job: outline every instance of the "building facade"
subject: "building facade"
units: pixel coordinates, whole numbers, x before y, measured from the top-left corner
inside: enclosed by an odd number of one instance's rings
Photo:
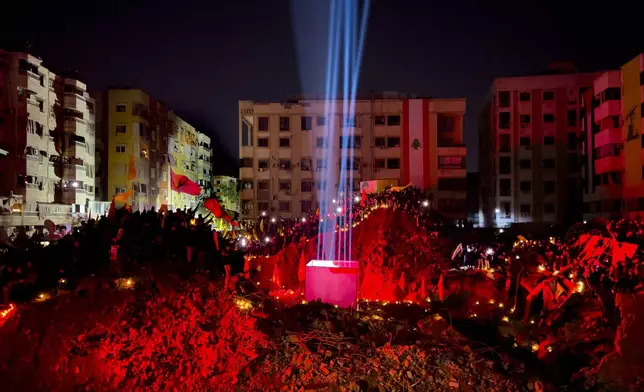
[[[213,192],[221,202],[224,209],[238,213],[240,213],[240,202],[237,179],[229,176],[214,176],[212,180]]]
[[[395,93],[355,101],[354,109],[348,113],[348,104],[341,100],[298,100],[280,103],[243,101],[239,103],[241,206],[242,219],[258,218],[263,212],[282,217],[297,217],[316,211],[321,202],[326,202],[339,192],[340,180],[349,178],[349,192],[359,192],[360,182],[380,179],[397,180],[400,185],[412,184],[426,190],[434,208],[453,218],[466,218],[466,175],[465,160],[466,150],[462,139],[463,118],[466,108],[465,99],[412,98]]]
[[[644,139],[642,135],[644,112],[644,54],[640,54],[617,70],[605,72],[595,79],[592,88],[584,93],[583,130],[583,165],[582,169],[584,212],[584,219],[588,220],[600,216],[611,217],[616,216],[641,217],[644,213]]]
[[[0,164],[0,197],[4,213],[12,213],[3,217],[1,225],[36,225],[48,218],[47,212],[54,212],[59,222],[72,219],[69,213],[85,213],[87,206],[95,197],[95,151],[94,102],[89,96],[83,83],[75,79],[56,75],[43,66],[41,59],[26,53],[0,51],[0,148],[8,152]]]
[[[481,195],[480,225],[486,227],[501,227],[516,223],[547,224],[563,223],[581,218],[581,190],[579,165],[581,128],[580,119],[582,96],[585,90],[591,87],[598,74],[589,73],[585,74],[558,74],[494,79],[490,97],[479,122],[480,184]]]
[[[164,205],[170,208],[193,208],[197,202],[197,197],[187,195],[172,191],[170,183],[171,170],[178,174],[185,175],[195,182],[200,181],[198,168],[200,164],[203,180],[204,172],[211,173],[207,166],[211,160],[209,141],[206,136],[200,136],[194,127],[169,110],[165,104],[152,98],[141,89],[112,89],[98,94],[97,100],[99,111],[97,116],[104,142],[100,146],[101,164],[99,169],[103,200],[109,200],[117,194],[133,190],[131,205],[137,209],[159,208]],[[130,162],[134,162],[136,174],[134,179],[130,179]],[[198,141],[201,137],[205,144],[199,148]]]
[[[211,138],[204,134],[199,132],[197,133],[198,139],[197,141],[198,145],[197,152],[198,156],[197,163],[197,177],[199,185],[206,190],[210,190],[212,187],[212,159]]]

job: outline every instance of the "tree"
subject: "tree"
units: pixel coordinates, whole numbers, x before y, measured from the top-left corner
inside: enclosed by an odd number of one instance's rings
[[[239,182],[238,180],[230,181],[223,181],[218,186],[215,192],[218,198],[222,203],[222,205],[225,209],[236,212],[239,212],[239,190],[237,186]]]

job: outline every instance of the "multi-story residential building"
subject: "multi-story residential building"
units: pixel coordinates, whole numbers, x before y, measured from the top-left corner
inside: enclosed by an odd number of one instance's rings
[[[197,178],[200,186],[205,189],[212,188],[212,161],[211,138],[200,132],[198,134],[198,147],[197,152],[198,156],[197,165]]]
[[[240,203],[237,179],[229,176],[214,176],[212,180],[213,192],[219,199],[222,205],[226,210],[240,213]]]
[[[347,192],[358,192],[361,181],[384,179],[395,180],[404,185],[410,183],[426,190],[432,201],[432,207],[453,218],[464,218],[466,214],[466,191],[465,148],[462,137],[463,117],[466,108],[465,99],[412,98],[395,93],[387,93],[370,99],[357,99],[351,113],[345,113],[349,105],[342,100],[327,101],[303,99],[280,103],[243,101],[239,103],[241,207],[242,218],[256,218],[263,212],[282,217],[298,217],[314,211],[333,194],[338,194],[342,172],[352,181]]]
[[[579,164],[581,127],[580,122],[581,97],[585,89],[590,88],[598,73],[571,73],[495,79],[490,94],[490,100],[483,112],[479,126],[481,211],[480,224],[486,227],[501,227],[516,223],[551,224],[579,219],[581,215],[581,194]]]
[[[198,134],[196,129],[168,109],[163,103],[152,98],[141,89],[111,89],[100,94],[97,100],[100,104],[98,117],[105,140],[102,153],[100,173],[105,198],[109,200],[116,194],[132,189],[134,193],[131,204],[137,209],[159,208],[163,205],[173,208],[195,207],[196,197],[178,193],[170,189],[170,170],[187,176],[197,183],[198,147]],[[136,169],[136,179],[129,179],[129,165],[133,159]]]
[[[595,79],[592,88],[584,93],[584,107],[582,120],[583,130],[583,164],[582,168],[584,212],[584,219],[591,219],[598,216],[632,216],[644,214],[644,139],[642,135],[644,112],[644,54],[640,54],[617,70],[605,72]]]
[[[93,101],[86,92],[86,86],[77,80],[56,75],[43,66],[41,59],[26,53],[0,51],[0,147],[9,152],[0,166],[0,197],[4,205],[15,214],[3,218],[1,225],[32,225],[41,224],[48,212],[55,212],[58,222],[70,221],[72,212],[84,213],[88,203],[94,199],[94,132]]]

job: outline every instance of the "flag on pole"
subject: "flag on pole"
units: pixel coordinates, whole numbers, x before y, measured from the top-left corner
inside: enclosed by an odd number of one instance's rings
[[[215,244],[217,252],[218,251],[220,250],[219,242],[218,237],[218,233],[215,231],[213,231],[213,237]]]
[[[113,201],[119,202],[123,203],[127,205],[129,201],[133,194],[133,190],[131,189],[123,193],[120,193],[114,196]]]
[[[442,273],[439,279],[438,286],[439,301],[443,301],[444,297],[444,282],[443,275]]]
[[[185,193],[194,196],[199,196],[201,193],[201,189],[199,185],[187,177],[183,175],[177,175],[171,168],[171,189],[177,192],[181,193]]]
[[[114,196],[111,202],[108,214],[108,219],[110,220],[114,220],[116,216],[116,208],[115,199]]]
[[[233,221],[232,219],[221,206],[219,202],[214,198],[210,198],[204,202],[204,206],[217,218],[226,220],[228,222],[233,226],[237,226],[239,224]]]

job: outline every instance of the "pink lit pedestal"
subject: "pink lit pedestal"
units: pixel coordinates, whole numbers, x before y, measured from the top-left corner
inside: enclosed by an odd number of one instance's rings
[[[306,288],[305,297],[307,301],[314,301],[319,299],[323,302],[344,307],[355,307],[357,303],[358,271],[358,262],[350,261],[312,260],[306,266]]]

